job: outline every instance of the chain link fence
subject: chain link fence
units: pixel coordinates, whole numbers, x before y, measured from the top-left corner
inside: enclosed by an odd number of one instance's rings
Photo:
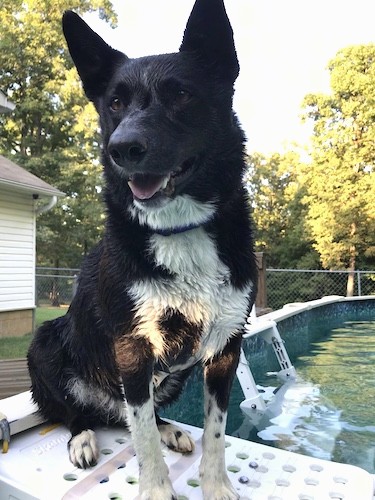
[[[36,267],[36,307],[43,307],[47,306],[51,307],[58,307],[70,304],[74,295],[76,288],[79,269]]]
[[[329,295],[346,295],[348,275],[346,271],[297,270],[289,269],[266,269],[266,292],[265,302],[269,308],[276,309],[280,308],[287,303],[296,302],[303,302],[317,299]],[[79,269],[53,268],[36,268],[36,302],[38,307],[48,306],[57,307],[70,304],[75,292]],[[375,271],[355,271],[354,295],[375,295]]]
[[[287,303],[298,302],[304,302],[321,298],[322,296],[335,295],[346,296],[349,271],[341,271],[307,270],[280,269],[266,269],[266,284],[267,306],[275,310],[280,308]],[[375,295],[375,271],[354,271],[354,286],[353,295],[361,296],[366,295]]]

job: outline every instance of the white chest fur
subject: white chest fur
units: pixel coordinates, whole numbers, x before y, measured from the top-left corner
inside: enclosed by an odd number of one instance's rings
[[[202,227],[187,232],[166,237],[154,234],[150,239],[149,250],[157,265],[165,268],[174,274],[174,278],[169,280],[146,280],[135,283],[129,291],[135,301],[139,323],[136,333],[147,337],[154,347],[155,355],[162,359],[165,348],[163,336],[159,329],[159,321],[167,309],[181,312],[190,323],[201,325],[203,330],[200,348],[196,357],[207,360],[222,350],[230,337],[244,325],[248,304],[248,296],[251,290],[252,282],[243,290],[235,289],[230,283],[230,271],[219,258],[215,243]]]

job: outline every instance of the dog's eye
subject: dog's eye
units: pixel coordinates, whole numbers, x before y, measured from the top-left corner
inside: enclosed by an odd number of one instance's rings
[[[176,101],[181,104],[184,104],[188,102],[192,98],[192,94],[188,91],[184,89],[179,89],[176,96]]]
[[[117,111],[121,110],[123,105],[122,102],[118,96],[113,96],[110,101],[110,107],[113,111]]]

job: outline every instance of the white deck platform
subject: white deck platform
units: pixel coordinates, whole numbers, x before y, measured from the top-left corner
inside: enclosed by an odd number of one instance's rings
[[[87,472],[76,468],[69,462],[66,447],[70,435],[67,429],[62,426],[51,428],[44,424],[12,437],[8,453],[0,454],[0,500],[71,500],[75,499],[104,500],[130,500],[138,496],[138,466],[129,434],[122,430],[104,429],[97,432],[101,454],[98,465]],[[373,500],[373,476],[360,468],[307,457],[232,437],[227,437],[226,460],[229,476],[242,500],[330,500],[334,499],[353,500]],[[201,452],[202,429],[183,425],[192,435],[196,441],[196,450],[194,454],[185,456],[165,449],[164,454],[179,500],[202,500],[198,471]]]

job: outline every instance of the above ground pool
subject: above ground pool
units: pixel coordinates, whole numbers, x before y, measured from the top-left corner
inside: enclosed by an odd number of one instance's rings
[[[291,306],[270,314],[270,319],[275,320],[297,374],[296,380],[282,385],[272,373],[278,371],[279,367],[271,346],[263,341],[258,334],[244,340],[244,351],[257,385],[267,403],[267,409],[261,418],[255,421],[244,415],[238,406],[244,398],[239,382],[235,381],[231,397],[228,419],[227,433],[256,442],[315,457],[358,466],[375,474],[375,297],[349,299],[338,298]],[[197,369],[190,380],[180,401],[165,412],[165,416],[197,426],[203,426],[203,398],[201,370]]]

